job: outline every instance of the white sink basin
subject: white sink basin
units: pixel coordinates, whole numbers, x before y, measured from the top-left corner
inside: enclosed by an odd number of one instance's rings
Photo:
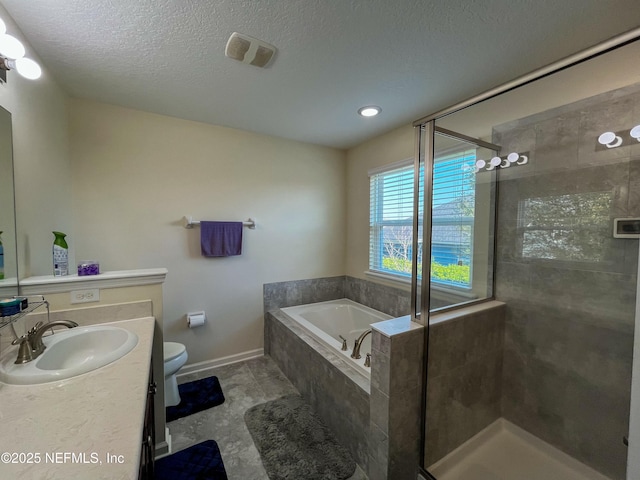
[[[11,384],[30,385],[51,382],[66,379],[101,368],[121,358],[129,352],[137,345],[138,339],[137,335],[123,328],[103,325],[79,327],[67,330],[57,330],[55,334],[42,338],[46,348],[38,358],[26,364],[14,364],[17,352],[14,348],[7,352],[0,362],[0,381]]]

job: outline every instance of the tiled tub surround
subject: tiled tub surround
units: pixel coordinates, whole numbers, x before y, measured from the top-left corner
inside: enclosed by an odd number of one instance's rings
[[[385,313],[395,318],[411,314],[410,292],[409,291],[353,277],[345,276],[345,286],[344,297],[366,306]]]
[[[414,455],[397,459],[395,453],[404,445],[389,441],[389,395],[374,396],[374,404],[369,403],[370,382],[368,378],[352,367],[344,356],[320,343],[279,308],[346,298],[392,316],[406,315],[410,309],[410,295],[407,291],[356,278],[343,276],[326,278],[264,284],[265,326],[265,353],[269,355],[334,432],[341,443],[348,448],[359,465],[373,478],[397,478],[386,475],[391,467],[397,470],[409,462],[415,468],[414,456],[418,455],[417,439]],[[389,372],[390,350],[385,348],[385,355],[380,355],[377,362],[373,354],[372,359],[372,375],[378,368]],[[394,418],[401,416],[405,403],[398,400]],[[374,330],[372,334],[372,354],[375,342],[389,344],[375,339],[382,335]],[[407,421],[418,426],[419,411]],[[421,357],[415,357],[410,364],[420,369]],[[422,344],[422,328],[412,333],[420,339],[415,342]],[[368,469],[371,456],[375,459],[375,465]],[[400,354],[399,361],[406,362],[406,358]],[[373,430],[372,417],[377,427]],[[393,462],[388,461],[392,452]],[[412,386],[419,385],[419,379]],[[402,342],[393,344],[400,346]]]
[[[336,435],[339,441],[350,450],[355,460],[369,475],[369,479],[415,478],[419,455],[420,384],[423,337],[423,327],[409,321],[409,316],[377,323],[373,326],[371,380],[354,367],[348,358],[319,341],[299,324],[279,309],[265,313],[265,327],[268,332],[270,356]],[[413,476],[406,476],[408,472],[413,472]]]
[[[137,479],[142,439],[142,430],[148,387],[148,375],[152,348],[155,319],[149,317],[110,323],[138,334],[138,343],[132,351],[117,361],[94,371],[62,381],[29,386],[0,384],[0,417],[2,421],[2,434],[0,438],[0,452],[40,453],[41,462],[0,463],[0,477],[7,478],[66,480],[72,478],[90,478]],[[87,461],[73,461],[46,462],[45,455],[67,452]],[[124,462],[107,462],[107,454],[122,455]],[[92,454],[97,455],[98,463],[92,462]]]
[[[370,390],[370,442],[369,446],[370,456],[368,470],[369,480],[417,479],[420,456],[422,387],[422,373],[424,338],[425,327],[411,321],[409,315],[378,323],[373,325],[371,383]]]
[[[264,313],[280,308],[314,303],[345,298],[350,298],[345,295],[345,289],[346,277],[343,276],[298,280],[263,284],[263,291]]]
[[[505,418],[615,480],[625,478],[627,450],[621,440],[628,430],[638,252],[638,240],[613,238],[611,232],[613,217],[640,217],[640,143],[613,149],[599,149],[596,139],[603,131],[622,131],[640,123],[640,94],[637,86],[605,94],[495,128],[492,142],[503,145],[503,151],[529,151],[529,165],[500,171],[497,241],[496,297],[506,303],[505,343],[503,369],[502,410]],[[543,235],[525,227],[536,222],[543,228],[555,225],[564,247],[552,249],[545,242],[552,232]],[[581,219],[564,211],[580,205],[588,205],[593,216]]]
[[[425,465],[430,466],[489,425],[501,416],[501,396],[505,311],[503,302],[491,301],[448,312],[432,315],[430,321],[428,351],[426,431]]]
[[[349,364],[350,360],[317,340],[300,325],[278,309],[265,313],[265,331],[269,343],[265,338],[265,349],[282,371],[334,433],[341,444],[348,448],[358,464],[366,471],[369,457],[369,379]]]
[[[264,355],[270,355],[284,373],[349,450],[360,466],[366,471],[369,459],[368,441],[369,421],[369,379],[348,365],[347,360],[313,338],[290,318],[278,310],[283,308],[346,298],[394,317],[406,315],[411,311],[410,295],[408,291],[349,276],[339,276],[271,283],[264,284]]]
[[[279,308],[301,305],[346,298],[394,317],[398,317],[410,314],[410,291],[380,284],[363,279],[347,276],[321,278],[290,281],[265,284],[263,289],[264,307],[264,313]]]
[[[371,369],[366,364],[366,355],[371,352],[372,336],[367,334],[361,341],[360,348],[360,359],[351,359],[351,352],[357,338],[371,328],[371,324],[390,319],[390,316],[364,306],[348,299],[340,299],[292,307],[286,307],[281,310],[298,323],[319,341],[332,349],[353,364],[360,372],[369,378]],[[347,347],[343,350],[343,338]]]

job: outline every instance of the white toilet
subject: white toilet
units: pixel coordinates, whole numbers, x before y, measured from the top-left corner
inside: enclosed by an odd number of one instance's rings
[[[164,342],[164,367],[165,385],[164,394],[166,407],[171,406],[175,406],[179,404],[181,399],[179,393],[176,378],[176,374],[181,367],[185,364],[188,358],[186,347],[182,344],[174,342]]]

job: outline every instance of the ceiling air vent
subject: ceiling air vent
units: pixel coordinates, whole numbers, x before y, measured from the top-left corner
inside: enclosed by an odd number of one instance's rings
[[[266,67],[270,62],[274,56],[276,51],[275,47],[265,42],[247,35],[236,32],[234,32],[230,37],[226,45],[225,52],[226,56],[244,63],[260,67]]]

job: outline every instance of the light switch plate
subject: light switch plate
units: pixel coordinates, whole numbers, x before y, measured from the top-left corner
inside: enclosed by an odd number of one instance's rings
[[[70,303],[73,304],[93,302],[98,302],[100,299],[100,289],[87,289],[85,290],[76,290],[70,292]]]

